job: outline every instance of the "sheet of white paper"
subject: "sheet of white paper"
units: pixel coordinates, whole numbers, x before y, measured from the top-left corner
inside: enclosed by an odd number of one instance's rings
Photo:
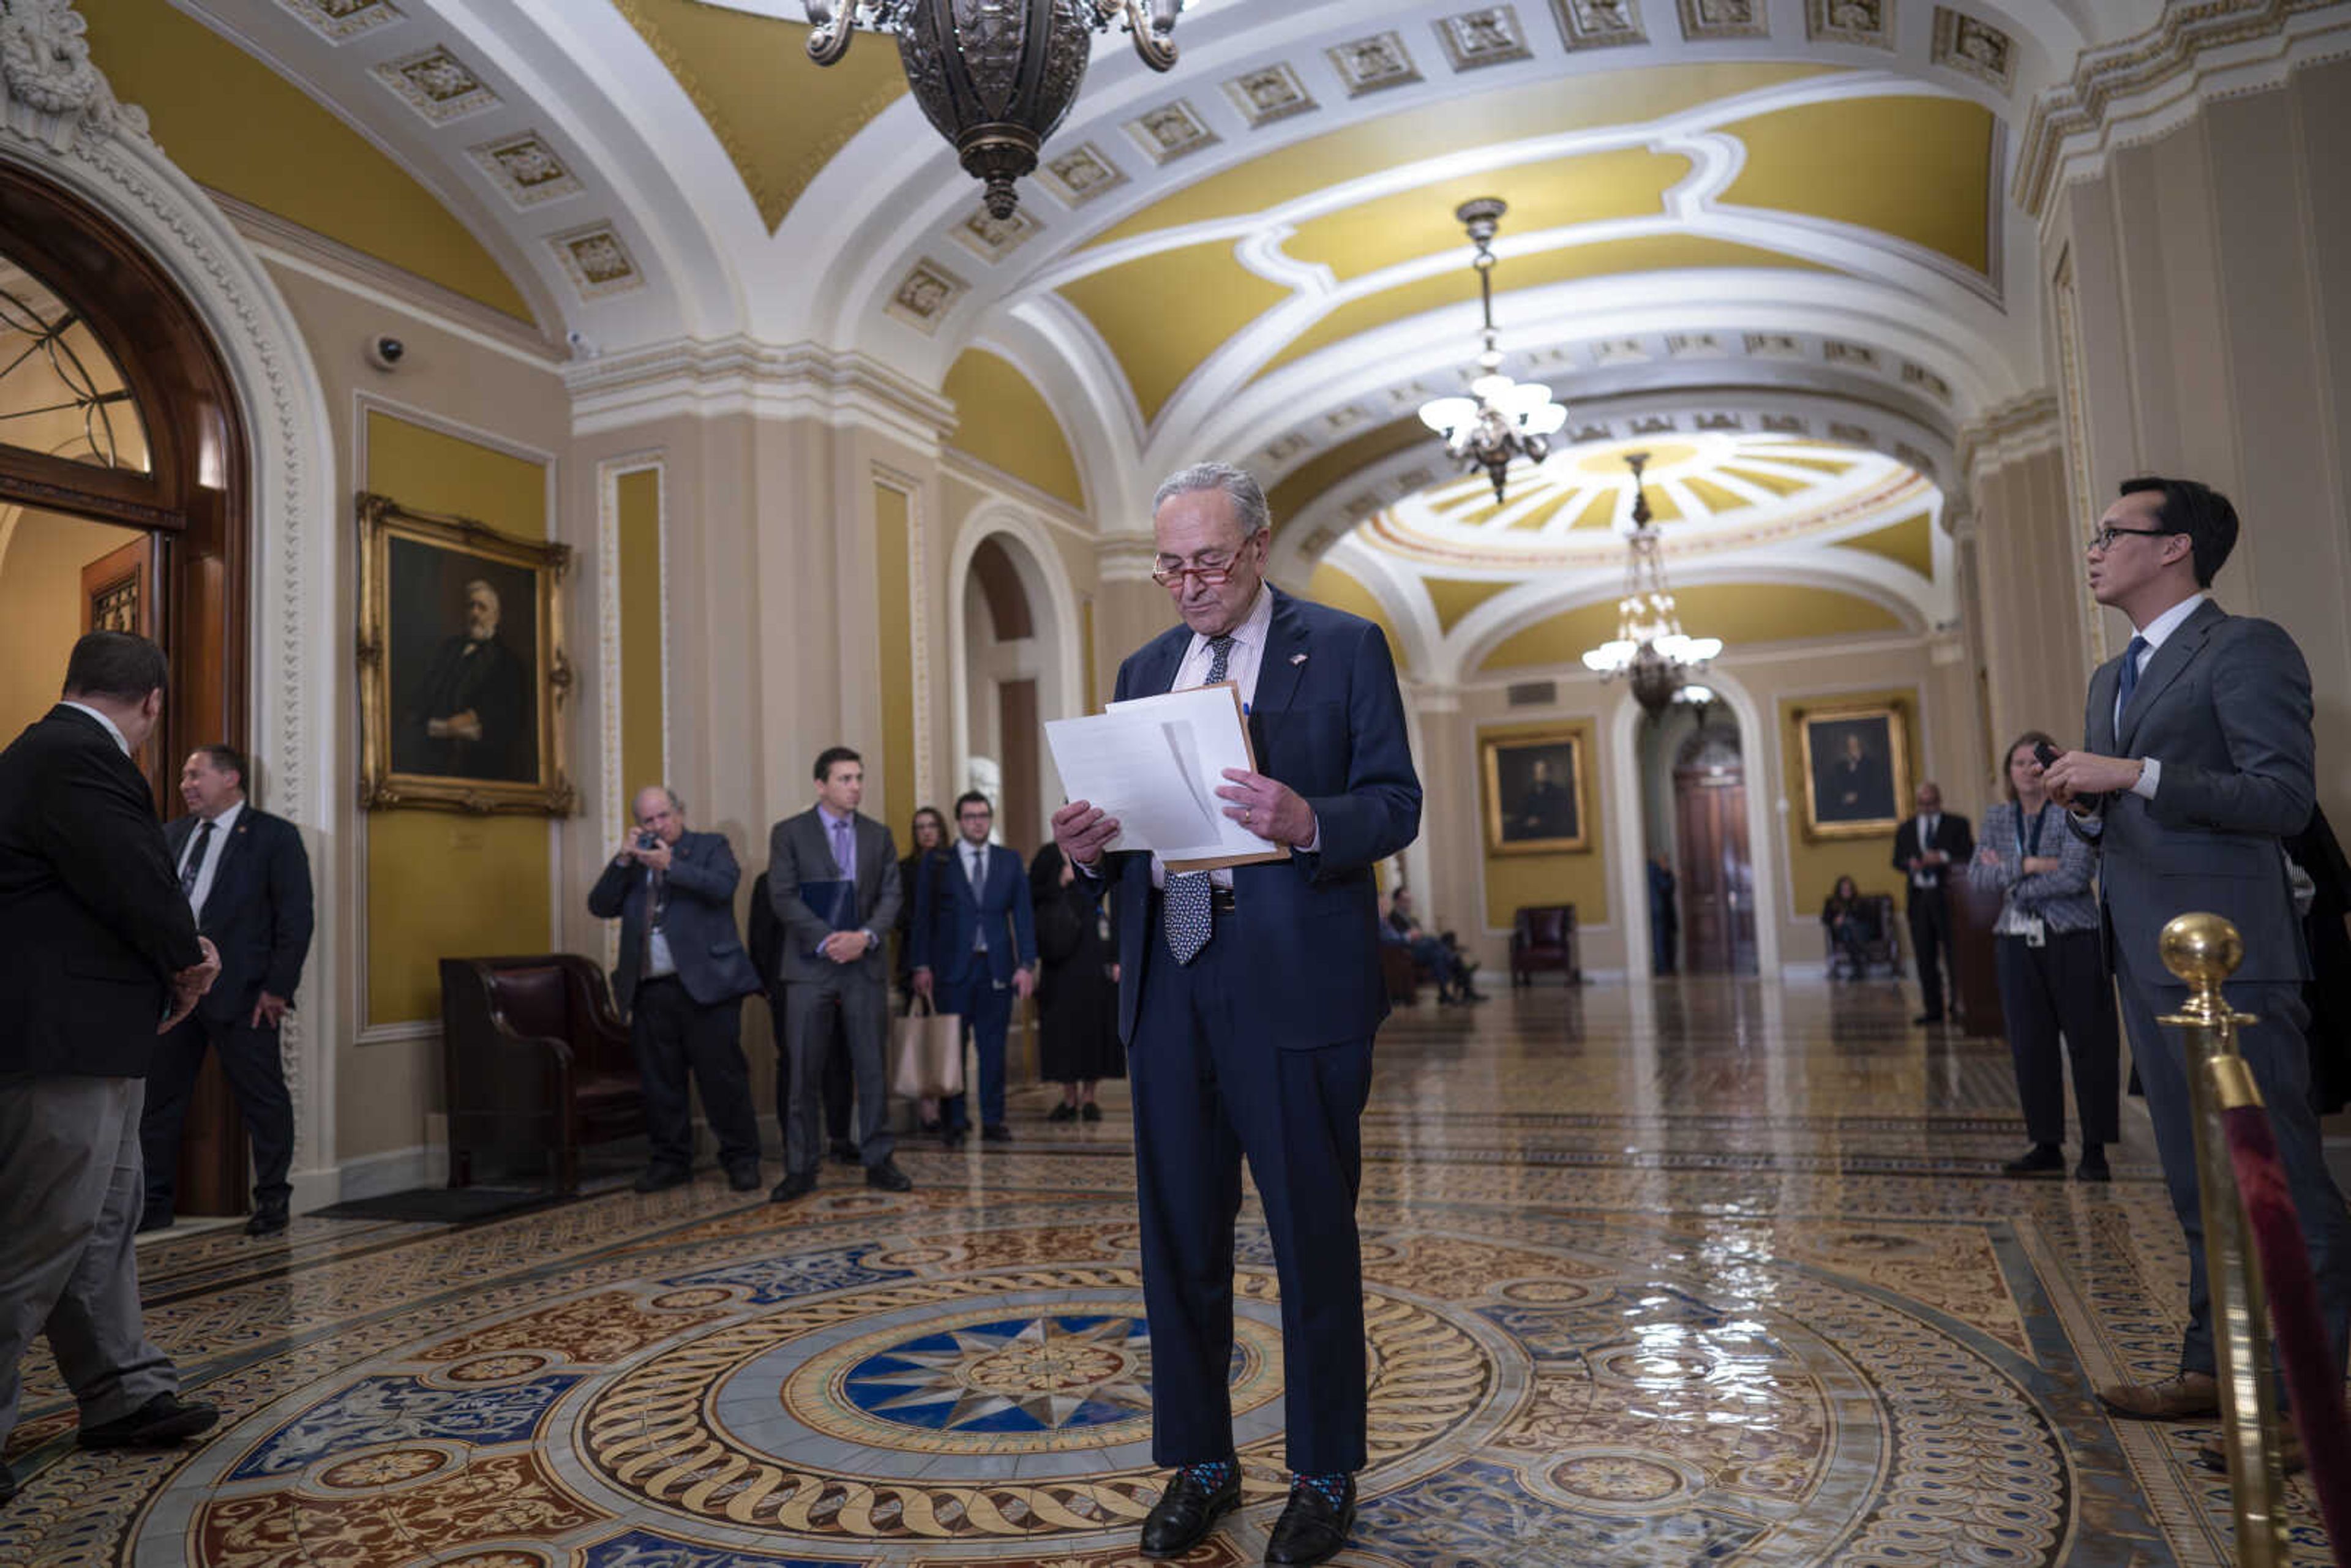
[[[1231,690],[1219,685],[1114,704],[1102,715],[1046,722],[1045,729],[1067,797],[1088,801],[1118,820],[1122,832],[1109,848],[1154,852],[1169,862],[1263,853],[1271,846],[1225,815],[1215,790],[1225,784],[1223,769],[1250,767],[1246,738]]]

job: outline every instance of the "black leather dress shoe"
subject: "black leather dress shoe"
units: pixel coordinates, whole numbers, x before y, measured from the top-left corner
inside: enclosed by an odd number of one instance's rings
[[[669,1166],[652,1166],[632,1182],[632,1191],[641,1194],[650,1194],[686,1185],[691,1181],[690,1171]]]
[[[865,1176],[869,1187],[885,1191],[901,1192],[911,1190],[913,1182],[892,1160],[886,1158],[877,1164],[867,1167]]]
[[[86,1449],[172,1447],[213,1427],[218,1419],[218,1409],[212,1404],[182,1400],[177,1395],[166,1393],[155,1396],[131,1414],[95,1427],[81,1427],[76,1441]]]
[[[288,1207],[282,1205],[265,1205],[255,1211],[249,1218],[244,1230],[248,1237],[261,1238],[282,1233],[289,1227]]]
[[[1195,1479],[1189,1470],[1177,1470],[1143,1523],[1139,1544],[1143,1554],[1158,1560],[1183,1557],[1208,1536],[1220,1518],[1238,1506],[1240,1496],[1240,1472],[1238,1464],[1233,1464],[1225,1485],[1212,1489]]]
[[[1270,1537],[1264,1562],[1271,1564],[1319,1564],[1338,1553],[1346,1544],[1355,1516],[1356,1487],[1351,1475],[1336,1505],[1316,1487],[1294,1483],[1288,1504]]]
[[[1003,1123],[985,1124],[982,1130],[982,1140],[987,1143],[1011,1142],[1012,1134],[1008,1126]]]
[[[174,1217],[171,1213],[143,1212],[134,1234],[145,1234],[172,1228],[174,1223]]]
[[[789,1174],[771,1189],[769,1201],[777,1203],[789,1202],[813,1193],[817,1186],[816,1172],[810,1171]]]
[[[735,1192],[747,1192],[755,1190],[761,1183],[761,1173],[757,1162],[746,1162],[730,1169],[727,1176],[728,1187]]]

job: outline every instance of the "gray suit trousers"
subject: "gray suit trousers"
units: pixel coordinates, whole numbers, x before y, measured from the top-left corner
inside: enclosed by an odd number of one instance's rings
[[[2325,1161],[2321,1130],[2308,1103],[2308,1049],[2302,1030],[2307,1018],[2297,984],[2251,983],[2227,986],[2228,1000],[2261,1021],[2239,1030],[2239,1046],[2264,1098],[2288,1186],[2302,1226],[2337,1375],[2341,1376],[2351,1332],[2351,1216]],[[2213,1373],[2216,1366],[2190,1096],[2182,1031],[2156,1021],[2185,1006],[2188,991],[2166,971],[2159,979],[2135,972],[2129,950],[2117,943],[2115,953],[2126,1028],[2149,1112],[2169,1194],[2185,1235],[2190,1263],[2189,1318],[2179,1362],[2183,1371]]]
[[[144,1336],[133,1241],[144,1194],[140,1132],[145,1083],[142,1079],[0,1074],[0,1209],[8,1218],[0,1228],[0,1441],[14,1428],[19,1399],[21,1359],[36,1334],[46,1335],[86,1428],[131,1415],[156,1396],[179,1390],[175,1368]]]
[[[886,1121],[889,1007],[886,982],[866,973],[862,963],[831,967],[838,972],[815,980],[789,980],[785,986],[785,1031],[788,1060],[783,1065],[793,1080],[789,1124],[782,1130],[787,1174],[815,1173],[826,1149],[822,1115],[822,1084],[832,1030],[839,1030],[847,1048],[855,1092],[855,1134],[862,1163],[870,1169],[889,1158],[894,1146]]]

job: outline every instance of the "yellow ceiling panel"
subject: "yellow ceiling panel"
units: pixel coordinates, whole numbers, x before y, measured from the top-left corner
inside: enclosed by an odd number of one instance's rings
[[[1843,548],[1866,551],[1882,557],[1931,580],[1934,575],[1931,523],[1929,514],[1922,514],[1875,531],[1839,541]]]
[[[1784,254],[1702,236],[1672,233],[1579,246],[1508,260],[1498,275],[1511,291],[1569,280],[1650,271],[1702,267],[1774,267],[1830,270]],[[1387,289],[1341,305],[1293,340],[1259,372],[1260,376],[1322,349],[1374,329],[1452,304],[1473,304],[1478,298],[1474,278],[1468,267]],[[1510,317],[1507,304],[1498,301],[1497,313],[1507,331]],[[1465,333],[1465,359],[1475,345]]]
[[[1683,623],[1693,634],[1720,637],[1727,646],[1726,659],[1734,659],[1740,648],[1766,643],[1903,630],[1901,621],[1891,612],[1866,599],[1828,589],[1775,584],[1708,583],[1679,588],[1674,592]],[[1555,614],[1519,631],[1495,646],[1480,665],[1482,671],[1578,664],[1583,652],[1616,635],[1617,608],[1614,598]]]
[[[1453,213],[1463,201],[1499,194],[1510,204],[1504,227],[1508,233],[1530,234],[1605,218],[1652,216],[1665,212],[1664,192],[1688,174],[1693,164],[1687,157],[1627,149],[1476,173],[1377,199],[1302,224],[1281,248],[1297,260],[1328,266],[1343,281],[1435,252],[1459,251],[1466,275],[1471,247]]]
[[[1097,236],[1096,245],[1184,225],[1250,214],[1384,170],[1469,149],[1625,123],[1643,123],[1738,94],[1833,73],[1839,68],[1818,65],[1726,63],[1624,69],[1461,98],[1359,123],[1283,148],[1208,177],[1144,209]]]
[[[778,226],[810,182],[857,132],[909,89],[896,48],[889,37],[862,33],[841,63],[820,68],[804,52],[809,26],[684,0],[612,0],[680,83],[726,152],[770,232]]]
[[[956,405],[958,423],[950,444],[1081,510],[1086,502],[1079,471],[1065,434],[1047,402],[1016,365],[985,350],[972,349],[960,355],[946,377],[943,392]]]
[[[1572,528],[1608,528],[1614,523],[1618,510],[1619,497],[1612,490],[1605,490],[1593,496],[1572,525]]]
[[[1510,531],[1539,532],[1551,524],[1556,517],[1573,504],[1583,498],[1583,492],[1579,489],[1566,489],[1543,501],[1510,525]]]
[[[1393,659],[1400,671],[1406,667],[1406,649],[1388,614],[1374,595],[1354,577],[1332,564],[1318,564],[1307,583],[1305,598],[1363,618],[1379,626],[1386,639]]]
[[[1972,100],[1930,97],[1883,97],[1835,100],[1785,109],[1725,126],[1746,148],[1745,163],[1722,202],[1800,214],[1864,226],[1923,246],[1981,274],[1989,272],[1990,212],[1992,196],[1994,116]]]
[[[1290,298],[1290,291],[1246,269],[1234,257],[1231,241],[1213,241],[1156,253],[1089,275],[1061,286],[1060,294],[1092,322],[1124,371],[1146,423],[1155,420],[1167,400],[1199,364],[1251,321]]]
[[[1760,452],[1753,455],[1756,458],[1789,466],[1795,466],[1830,475],[1843,475],[1856,466],[1856,460],[1850,458],[1826,458],[1779,453]]]
[[[398,163],[290,82],[173,7],[155,0],[82,0],[89,45],[120,100],[147,110],[154,137],[183,171],[202,183],[528,323],[532,310],[504,268],[455,215]]]
[[[1416,415],[1407,415],[1359,435],[1308,461],[1273,487],[1268,496],[1273,524],[1277,530],[1324,494],[1359,472],[1424,440],[1436,439]]]
[[[1714,515],[1746,508],[1753,504],[1750,499],[1705,478],[1693,476],[1677,481]]]
[[[1717,470],[1719,474],[1740,480],[1769,491],[1775,496],[1785,497],[1813,486],[1813,481],[1725,464]]]
[[[1424,578],[1423,583],[1437,614],[1442,633],[1449,633],[1457,624],[1478,607],[1516,585],[1507,581],[1484,581]]]

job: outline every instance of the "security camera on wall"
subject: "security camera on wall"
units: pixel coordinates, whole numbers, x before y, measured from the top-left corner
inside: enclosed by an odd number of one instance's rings
[[[380,371],[390,371],[397,370],[404,361],[407,351],[405,344],[399,338],[388,335],[379,335],[370,340],[365,352],[369,362]]]

